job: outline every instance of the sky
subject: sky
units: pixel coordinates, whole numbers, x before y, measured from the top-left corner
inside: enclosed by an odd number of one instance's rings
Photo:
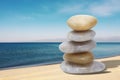
[[[22,42],[50,41],[61,41],[67,38],[67,33],[71,30],[66,23],[66,22],[70,17],[74,15],[83,14],[95,16],[98,20],[98,22],[96,26],[92,29],[96,32],[95,40],[100,41],[120,41],[120,0],[0,0],[0,42]]]

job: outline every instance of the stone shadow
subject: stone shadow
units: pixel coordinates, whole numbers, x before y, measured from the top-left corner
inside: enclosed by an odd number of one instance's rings
[[[107,61],[102,61],[102,64],[103,62],[106,66],[106,68],[114,68],[120,66],[120,60],[109,60]]]

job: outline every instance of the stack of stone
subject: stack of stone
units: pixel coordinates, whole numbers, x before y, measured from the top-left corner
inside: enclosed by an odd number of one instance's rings
[[[67,23],[69,27],[73,29],[73,31],[70,31],[67,37],[67,41],[63,42],[64,43],[60,44],[59,48],[64,54],[63,58],[64,60],[61,65],[62,70],[67,73],[77,74],[88,73],[94,73],[103,71],[105,69],[105,65],[103,63],[95,61],[93,61],[94,58],[92,53],[91,51],[94,47],[95,49],[96,43],[93,39],[95,35],[95,32],[93,30],[89,30],[96,25],[97,21],[97,19],[95,17],[87,15],[76,15],[74,16],[73,16],[69,19],[68,19]]]

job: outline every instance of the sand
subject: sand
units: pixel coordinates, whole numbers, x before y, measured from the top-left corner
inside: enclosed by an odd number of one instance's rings
[[[20,68],[10,69],[4,70],[0,70],[0,80],[120,80],[120,56],[115,56],[117,57],[103,58],[105,59],[100,59],[96,60],[99,61],[103,62],[107,67],[107,70],[101,73],[97,74],[93,74],[79,75],[75,75],[64,73],[60,68],[60,64],[47,65],[43,66],[38,66],[28,67]]]

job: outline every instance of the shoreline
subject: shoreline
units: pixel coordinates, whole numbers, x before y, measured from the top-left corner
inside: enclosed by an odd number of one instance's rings
[[[78,79],[83,80],[96,80],[97,77],[100,80],[119,80],[120,72],[120,56],[114,56],[116,57],[112,57],[100,59],[96,59],[96,61],[99,61],[105,64],[107,68],[105,71],[95,74],[90,74],[78,75],[68,74],[63,72],[60,67],[60,64],[45,65],[43,66],[36,66],[26,67],[13,69],[1,70],[0,71],[0,80],[57,80],[55,79],[62,80],[60,79],[65,80],[80,80]]]
[[[0,68],[0,71],[3,70],[15,69],[24,68],[30,67],[43,66],[52,65],[56,64],[60,64],[60,62],[63,62],[61,61],[59,62],[53,63],[49,63],[41,64],[37,64],[25,65],[17,66],[4,68]]]
[[[16,66],[3,68],[0,68],[0,71],[3,70],[15,69],[24,68],[30,67],[43,66],[47,66],[52,65],[59,64],[63,61],[60,61],[56,62],[47,63],[39,64],[34,64],[26,65]],[[116,56],[112,56],[101,58],[95,58],[94,60],[104,59],[109,58],[120,56],[120,55],[114,55]]]

